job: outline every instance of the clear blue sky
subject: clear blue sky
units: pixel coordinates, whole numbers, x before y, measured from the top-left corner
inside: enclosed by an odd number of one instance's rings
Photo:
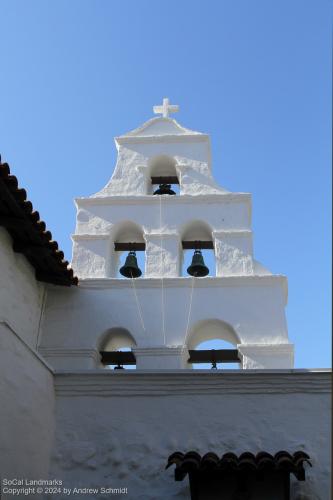
[[[111,176],[115,160],[114,137],[134,128],[152,116],[152,106],[166,96],[181,107],[176,118],[185,126],[211,134],[213,156],[213,172],[218,182],[231,191],[252,192],[255,257],[276,273],[287,274],[289,281],[289,302],[287,313],[291,341],[296,344],[296,367],[326,367],[330,365],[330,270],[331,226],[330,222],[331,158],[331,40],[332,6],[328,0],[170,0],[166,1],[138,0],[56,0],[2,0],[0,4],[1,35],[0,52],[0,149],[3,161],[7,161],[69,260],[71,255],[70,235],[74,228],[75,216],[73,197],[91,194],[99,190]]]

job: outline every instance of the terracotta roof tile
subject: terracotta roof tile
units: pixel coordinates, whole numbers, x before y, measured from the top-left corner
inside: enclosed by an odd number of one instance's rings
[[[13,240],[13,246],[14,252],[22,252],[35,269],[37,280],[54,284],[69,286],[78,284],[78,279],[73,275],[73,270],[68,267],[69,265],[68,261],[64,259],[64,254],[58,247],[58,243],[52,239],[52,233],[46,229],[46,223],[40,219],[38,211],[34,210],[32,203],[27,198],[27,194],[25,189],[19,187],[18,181],[16,177],[10,173],[9,165],[0,161],[0,224],[6,228]]]
[[[300,480],[305,480],[305,471],[303,466],[304,462],[308,463],[311,467],[310,457],[304,451],[298,451],[292,454],[286,451],[279,451],[274,456],[266,452],[260,452],[255,455],[249,452],[244,452],[238,456],[233,453],[226,453],[220,457],[216,453],[210,452],[202,456],[194,451],[190,451],[184,454],[178,451],[169,456],[166,468],[176,464],[175,473],[175,479],[178,481],[184,479],[187,474],[199,473],[211,471],[228,472],[243,472],[261,473],[270,471],[283,471],[288,473],[292,473]]]

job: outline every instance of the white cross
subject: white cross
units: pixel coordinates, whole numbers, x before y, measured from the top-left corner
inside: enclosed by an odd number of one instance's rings
[[[169,99],[167,98],[163,98],[163,103],[162,105],[158,105],[153,107],[153,110],[155,114],[162,114],[164,118],[165,118],[169,117],[169,113],[179,112],[179,106],[177,105],[170,105],[169,103]]]

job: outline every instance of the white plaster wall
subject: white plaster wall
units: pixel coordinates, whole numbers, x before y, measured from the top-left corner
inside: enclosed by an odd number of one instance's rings
[[[41,283],[36,281],[34,269],[22,254],[13,252],[12,245],[12,240],[8,233],[5,229],[0,227],[0,321],[4,321],[9,324],[18,335],[27,343],[32,347],[36,348],[42,304],[43,300],[45,286]]]
[[[159,196],[125,197],[100,199],[77,199],[76,202],[79,210],[75,234],[82,235],[87,234],[92,235],[111,234],[114,226],[125,221],[131,221],[144,228],[147,233],[157,231],[160,227],[160,204],[162,204],[162,225],[164,232],[180,231],[189,223],[193,221],[203,221],[210,225],[213,230],[250,230],[250,195],[234,195],[208,196],[198,200],[188,196]]]
[[[0,321],[0,469],[2,478],[47,478],[49,470],[49,461],[52,445],[54,430],[54,396],[53,375],[50,370],[36,354],[20,338],[6,323]]]
[[[54,427],[54,397],[53,376],[50,370],[36,352],[45,286],[35,280],[35,271],[23,255],[13,252],[11,238],[5,229],[0,228],[0,469],[2,478],[21,477],[47,477]]]
[[[157,257],[160,263],[159,254],[165,253],[164,265],[157,268],[159,275],[170,276],[179,275],[181,256],[179,243],[170,247],[170,238],[181,241],[187,226],[193,225],[193,237],[200,240],[200,223],[204,222],[210,229],[210,239],[216,242],[216,255],[218,275],[226,275],[253,274],[252,261],[252,233],[250,229],[250,198],[246,195],[223,195],[213,199],[205,197],[198,203],[190,197],[160,196],[143,197],[140,201],[136,196],[133,200],[110,198],[95,203],[89,200],[77,200],[78,214],[76,232],[73,236],[74,243],[72,265],[79,278],[94,277],[108,277],[115,272],[115,263],[114,242],[119,240],[119,231],[132,223],[140,227],[144,238],[148,241],[153,238],[158,239],[154,245],[146,247],[146,257],[148,261]],[[130,234],[125,241],[136,241],[138,238]],[[198,228],[198,234],[194,233],[196,224]]]
[[[125,136],[116,139],[118,154],[117,163],[111,179],[107,184],[96,196],[123,195],[141,195],[147,193],[147,187],[150,183],[150,175],[149,164],[154,157],[164,155],[174,159],[180,183],[180,193],[196,195],[210,193],[226,192],[226,190],[217,185],[212,176],[211,171],[210,144],[208,136],[203,134],[185,135],[177,137],[168,133],[164,135],[134,138]]]
[[[280,372],[276,373],[203,373],[193,372],[161,374],[118,373],[114,372],[94,374],[60,374],[56,376],[57,399],[57,424],[56,445],[52,460],[51,475],[62,479],[67,487],[128,487],[127,500],[169,500],[173,498],[189,499],[188,478],[182,482],[174,482],[174,468],[165,470],[167,459],[172,452],[195,450],[201,453],[213,451],[219,454],[229,451],[240,453],[244,451],[258,452],[264,450],[269,452],[305,450],[310,456],[314,468],[306,467],[306,482],[299,482],[292,478],[291,500],[328,500],[330,480],[330,375],[321,373]],[[90,500],[101,499],[102,495],[92,494]]]
[[[178,277],[181,273],[181,264],[180,259],[181,251],[181,242],[178,234],[166,234],[162,232],[158,234],[149,234],[145,235],[146,246],[145,259],[145,269],[144,274],[145,278],[152,277],[160,278],[161,276]]]
[[[117,255],[112,250],[112,243],[109,238],[102,238],[104,237],[96,239],[88,238],[73,242],[73,267],[75,275],[77,276],[76,269],[81,269],[80,277],[105,277],[109,275],[111,269],[117,272],[116,267]]]
[[[100,340],[106,331],[115,327],[127,329],[135,340],[137,347],[179,346],[191,343],[191,332],[197,323],[204,320],[219,320],[229,324],[235,333],[234,344],[288,344],[286,320],[284,310],[286,299],[285,279],[281,277],[265,276],[264,277],[196,278],[179,278],[164,280],[163,287],[160,279],[114,280],[85,280],[77,288],[63,289],[56,287],[49,287],[43,325],[42,349],[60,348],[75,349],[98,349]],[[165,331],[163,333],[162,303],[163,303]],[[187,328],[191,294],[192,302],[189,322]],[[201,341],[206,340],[204,328]],[[68,368],[72,361],[68,358]],[[140,311],[143,319],[143,326],[140,317]]]

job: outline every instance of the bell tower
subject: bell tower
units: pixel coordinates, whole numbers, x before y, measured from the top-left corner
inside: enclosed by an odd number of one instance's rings
[[[76,228],[73,237],[73,267],[86,296],[95,303],[94,310],[100,317],[87,319],[91,329],[98,335],[118,329],[128,332],[138,369],[169,369],[190,368],[188,361],[190,350],[203,341],[218,337],[231,342],[238,351],[241,368],[293,368],[293,346],[289,343],[285,314],[287,298],[287,278],[281,275],[274,275],[254,259],[252,241],[251,216],[251,194],[231,192],[216,184],[213,175],[209,135],[185,128],[168,115],[179,110],[165,98],[162,105],[153,108],[157,116],[149,120],[137,129],[115,138],[118,157],[112,177],[103,189],[89,198],[76,198],[77,215]],[[211,249],[214,255],[216,271],[212,277],[202,254],[202,249]],[[184,277],[181,272],[184,250],[191,250],[195,253]],[[123,251],[128,257],[121,263],[120,256]],[[145,254],[138,264],[138,256]]]

